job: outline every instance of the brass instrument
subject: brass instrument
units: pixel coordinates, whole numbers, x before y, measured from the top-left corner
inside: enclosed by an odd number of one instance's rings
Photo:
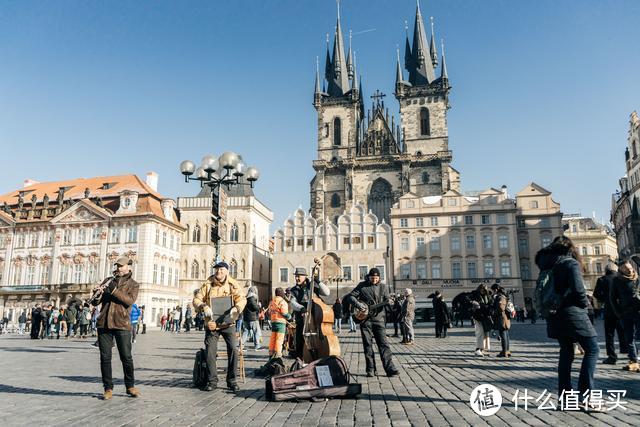
[[[113,272],[113,276],[104,282],[95,289],[94,288],[93,293],[89,300],[90,301],[92,302],[101,299],[104,293],[105,289],[109,287],[112,282],[113,281],[117,279],[117,277],[116,272]]]

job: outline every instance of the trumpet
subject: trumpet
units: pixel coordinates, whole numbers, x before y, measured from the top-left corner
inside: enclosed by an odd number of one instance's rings
[[[90,299],[90,301],[97,301],[101,299],[104,293],[105,289],[109,287],[112,281],[117,279],[115,272],[114,272],[113,276],[93,290],[93,293]]]

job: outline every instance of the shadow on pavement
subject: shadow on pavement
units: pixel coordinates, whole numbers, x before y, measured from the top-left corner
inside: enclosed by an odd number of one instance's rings
[[[8,385],[0,384],[0,392],[4,393],[23,394],[41,395],[50,396],[93,396],[97,398],[100,397],[94,393],[71,392],[55,390],[33,389],[35,388],[17,387]]]
[[[59,350],[52,350],[40,348],[26,348],[16,347],[14,348],[4,348],[0,349],[0,350],[4,351],[17,352],[41,353],[58,353],[67,352],[68,350],[69,349]]]

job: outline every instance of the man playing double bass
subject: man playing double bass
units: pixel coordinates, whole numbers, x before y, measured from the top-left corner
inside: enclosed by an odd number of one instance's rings
[[[296,326],[295,333],[295,352],[294,357],[303,359],[304,337],[304,321],[307,311],[308,303],[311,299],[310,291],[311,283],[307,276],[306,268],[296,268],[294,274],[295,286],[290,289],[291,293],[290,304],[294,312],[294,317]],[[319,280],[319,277],[315,276],[313,278],[315,284],[314,289],[314,293],[318,296],[328,296],[330,293],[329,288]]]
[[[376,309],[370,311],[369,316],[360,326],[365,356],[366,366],[366,373],[368,377],[373,377],[376,373],[376,369],[373,348],[373,339],[375,339],[380,355],[385,373],[390,377],[399,375],[399,372],[394,365],[392,359],[392,353],[386,338],[385,321],[385,311],[384,302],[388,303],[389,297],[387,286],[380,281],[380,271],[376,268],[371,268],[365,280],[359,283],[354,290],[345,297],[346,301],[360,310],[364,310],[371,306],[380,304],[381,306]]]

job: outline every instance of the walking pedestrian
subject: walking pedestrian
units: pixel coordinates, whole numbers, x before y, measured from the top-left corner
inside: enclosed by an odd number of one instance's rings
[[[415,298],[410,288],[406,288],[404,291],[404,299],[401,310],[401,323],[403,331],[403,344],[412,345],[414,344],[414,331],[413,324],[415,316],[415,309],[416,307]]]
[[[42,320],[41,315],[42,311],[40,307],[40,304],[36,304],[34,308],[32,309],[31,314],[31,328],[30,339],[38,339],[40,331],[41,322]]]
[[[490,335],[493,325],[491,318],[491,310],[492,302],[489,290],[485,284],[480,284],[472,294],[471,298],[472,304],[472,317],[474,321],[474,325],[476,342],[475,356],[476,355],[481,357],[487,355],[490,350]]]
[[[247,292],[246,303],[243,314],[244,322],[243,320],[244,328],[242,335],[242,341],[246,342],[247,335],[250,333],[254,343],[254,350],[262,350],[261,343],[261,331],[258,318],[258,314],[260,309],[257,298],[257,290],[255,286],[251,286]]]
[[[392,304],[390,306],[390,310],[392,318],[394,329],[394,333],[393,337],[399,337],[398,333],[399,329],[402,330],[401,321],[402,306],[401,297],[400,293],[396,293],[398,294],[394,295]]]
[[[615,335],[617,332],[620,353],[629,353],[624,335],[624,331],[620,320],[616,314],[611,303],[610,292],[618,270],[617,266],[610,262],[605,268],[605,275],[597,279],[594,291],[594,296],[600,303],[603,307],[604,325],[605,338],[607,358],[601,363],[613,365],[617,363],[617,354],[615,350]]]
[[[67,327],[67,331],[66,338],[69,339],[73,335],[75,335],[75,329],[77,317],[77,309],[74,301],[73,303],[68,304],[66,309],[64,313],[64,319],[66,323]]]
[[[586,411],[593,411],[597,410],[587,399],[589,392],[596,389],[594,378],[599,350],[596,332],[587,315],[588,302],[582,276],[582,262],[577,250],[571,239],[565,236],[557,236],[550,245],[542,249],[536,254],[535,261],[542,274],[550,272],[556,294],[562,296],[562,302],[558,310],[547,318],[547,336],[558,340],[560,348],[558,364],[558,396],[562,403],[564,397],[573,390],[571,378],[571,366],[574,359],[574,343],[580,344],[585,353],[582,361],[578,383],[578,387],[582,404],[581,408]]]
[[[27,322],[27,317],[26,310],[23,310],[20,315],[18,320],[19,326],[18,332],[21,336],[22,335],[24,334],[25,326]]]
[[[334,332],[338,334],[341,333],[342,314],[342,304],[340,299],[336,298],[332,308],[333,309],[334,317]]]
[[[610,292],[612,305],[615,313],[621,320],[624,329],[625,339],[627,345],[629,362],[623,369],[632,372],[640,372],[636,344],[636,339],[640,331],[640,293],[637,273],[629,260],[624,260],[619,264],[617,276],[614,280],[613,285]]]
[[[498,331],[502,350],[497,355],[497,357],[511,357],[510,347],[509,332],[511,321],[511,314],[507,309],[510,301],[503,288],[496,283],[492,285],[491,289],[494,293],[493,310],[493,318],[494,328]]]
[[[435,332],[436,338],[446,338],[449,325],[451,321],[451,314],[447,305],[443,300],[443,296],[440,291],[436,291],[432,297],[432,303],[434,311],[435,323]]]
[[[88,333],[88,328],[91,322],[91,317],[92,317],[88,302],[87,304],[86,302],[80,312],[79,323],[80,330],[79,333],[80,338],[85,339]]]
[[[185,316],[184,329],[186,333],[189,333],[191,328],[192,318],[192,312],[191,307],[189,304],[186,309]]]

